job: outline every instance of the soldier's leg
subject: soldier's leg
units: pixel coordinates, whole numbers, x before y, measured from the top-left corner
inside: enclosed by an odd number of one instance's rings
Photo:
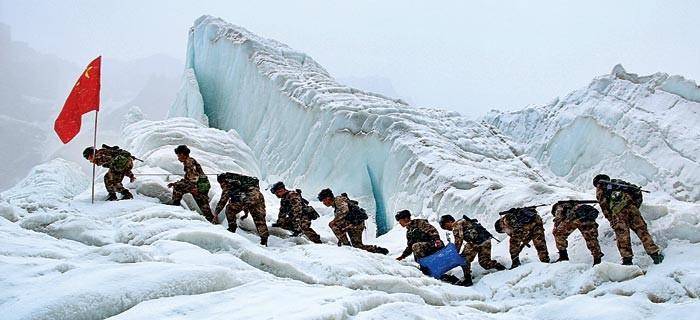
[[[365,228],[365,224],[363,223],[358,225],[353,225],[348,229],[348,233],[350,240],[352,246],[359,249],[374,253],[388,254],[388,250],[384,248],[374,245],[367,245],[363,243],[362,235]]]
[[[258,233],[261,239],[260,243],[263,245],[267,245],[269,234],[268,228],[266,222],[266,214],[264,198],[261,192],[256,188],[246,193],[244,202],[247,209],[251,214],[256,227]]]
[[[466,262],[465,266],[460,267],[462,270],[464,275],[464,279],[468,279],[467,278],[471,279],[471,264],[474,259],[476,255],[475,249],[473,245],[469,243],[465,243],[460,254],[461,256],[465,258]]]
[[[329,222],[329,226],[335,235],[338,240],[338,246],[343,245],[350,246],[350,243],[347,234],[346,228],[348,227],[348,223],[344,220],[338,220],[334,219]]]
[[[556,246],[558,251],[566,251],[568,247],[568,236],[576,229],[571,225],[573,224],[566,222],[568,221],[563,221],[554,226],[553,230],[553,234],[555,239]]]
[[[213,215],[210,207],[209,200],[210,200],[208,195],[206,194],[201,193],[197,193],[192,196],[199,207],[202,214],[207,220],[213,223],[215,223]]]
[[[309,219],[301,218],[298,224],[298,227],[303,234],[311,241],[315,243],[321,243],[321,240],[319,235],[312,229],[311,224],[312,224],[310,220]]]
[[[478,259],[480,266],[487,270],[490,269],[504,270],[506,268],[496,261],[492,259],[491,254],[491,243],[490,239],[489,239],[476,247],[476,254],[478,255]]]
[[[522,250],[524,246],[523,240],[519,234],[513,233],[515,234],[510,235],[509,240],[509,251],[512,262],[511,269],[518,267],[520,264],[519,255]]]
[[[589,222],[581,223],[578,228],[582,235],[586,243],[586,245],[594,259],[594,264],[600,263],[600,258],[603,256],[598,239],[598,225],[595,221]]]
[[[414,257],[414,260],[417,261],[422,258],[431,254],[435,252],[433,243],[425,242],[417,242],[412,245],[412,249]]]
[[[541,219],[538,218],[536,223],[533,227],[531,231],[532,239],[534,245],[537,251],[540,262],[550,262],[550,260],[546,243],[544,229]]]
[[[237,228],[237,214],[241,212],[243,210],[243,206],[241,202],[237,202],[233,203],[229,203],[226,207],[226,215],[228,223],[228,231],[233,232],[235,232]]]
[[[189,193],[190,193],[191,189],[191,186],[187,183],[182,181],[178,181],[180,182],[176,182],[173,186],[172,199],[172,204],[175,205],[179,206],[181,203],[182,198],[184,194]]]
[[[629,228],[626,222],[623,217],[619,217],[619,212],[617,218],[616,216],[612,225],[616,238],[617,246],[621,256],[624,264],[631,264],[633,253],[631,245],[630,232]]]
[[[103,179],[104,179],[104,181],[105,187],[108,193],[108,198],[105,200],[109,201],[113,201],[117,200],[115,183],[114,174],[110,169],[105,175]]]
[[[645,250],[649,255],[653,255],[659,253],[660,249],[655,243],[651,235],[648,230],[647,224],[637,209],[636,212],[630,212],[629,217],[629,228],[635,232],[641,241]]]

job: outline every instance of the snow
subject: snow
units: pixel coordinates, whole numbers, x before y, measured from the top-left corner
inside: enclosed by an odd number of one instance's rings
[[[392,99],[339,85],[310,57],[215,18],[199,18],[190,36],[185,81],[167,120],[148,120],[138,108],[132,108],[122,124],[124,147],[145,162],[136,162],[137,182],[124,184],[135,192],[135,200],[106,202],[101,168],[96,179],[96,203],[90,203],[89,179],[77,164],[58,158],[38,166],[23,180],[0,196],[0,313],[3,319],[190,319],[217,318],[244,319],[640,319],[683,319],[700,311],[700,220],[694,180],[695,132],[689,130],[697,103],[658,87],[669,80],[661,76],[640,77],[615,67],[614,75],[597,78],[590,86],[548,106],[527,109],[515,114],[490,114],[484,123],[471,121],[447,111],[411,107]],[[524,248],[519,269],[496,272],[473,264],[474,286],[467,288],[446,284],[421,274],[413,260],[395,261],[405,245],[405,229],[393,225],[393,211],[406,207],[435,223],[435,216],[446,213],[476,217],[490,230],[498,211],[523,204],[546,203],[561,199],[593,197],[589,176],[603,166],[636,182],[646,176],[646,187],[653,190],[641,211],[667,259],[655,266],[633,236],[634,266],[621,266],[611,227],[602,217],[598,219],[603,262],[592,268],[590,255],[578,231],[570,237],[569,262],[539,263],[534,248]],[[269,248],[260,246],[250,217],[242,222],[236,234],[228,232],[224,225],[212,225],[194,210],[162,204],[171,198],[167,183],[178,179],[183,169],[172,151],[178,144],[187,144],[207,174],[235,171],[262,177],[263,187],[282,178],[290,187],[301,187],[309,201],[322,186],[349,193],[376,216],[365,232],[365,242],[389,248],[388,257],[337,245],[327,225],[333,211],[316,201],[310,202],[322,216],[312,222],[325,244],[315,244],[277,228],[270,228]],[[556,259],[549,208],[541,208],[551,259]],[[493,258],[509,266],[507,241],[493,242]],[[275,220],[279,201],[265,190],[268,225]],[[214,205],[222,190],[213,182],[210,196]],[[194,208],[193,199],[185,197],[185,207]],[[633,109],[619,99],[637,104]],[[606,140],[625,151],[605,145]],[[461,278],[460,269],[450,272]]]

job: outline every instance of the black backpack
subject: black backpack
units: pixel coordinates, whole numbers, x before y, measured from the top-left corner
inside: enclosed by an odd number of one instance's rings
[[[579,220],[585,222],[594,221],[598,218],[599,213],[597,209],[590,205],[589,205],[584,204],[577,207],[574,213],[575,217]]]
[[[247,176],[241,174],[235,173],[227,172],[222,174],[224,180],[231,186],[230,193],[231,197],[239,197],[238,193],[246,191],[253,187],[259,187],[259,179],[255,177]]]
[[[302,192],[300,189],[296,189],[296,192],[300,195],[302,202],[302,212],[305,216],[311,220],[315,220],[320,217],[319,216],[318,212],[311,206],[309,205],[309,201],[302,197],[301,196]]]
[[[108,151],[112,158],[111,162],[109,164],[109,168],[118,172],[125,172],[131,170],[133,167],[133,159],[135,159],[128,151],[121,149],[117,146],[109,146],[103,143],[102,147]]]
[[[605,184],[605,195],[608,197],[609,203],[612,199],[614,203],[615,198],[619,198],[619,196],[616,196],[616,192],[623,192],[628,194],[632,199],[633,204],[638,208],[640,207],[643,201],[643,194],[640,187],[636,185],[630,183],[623,180],[616,179],[612,179],[609,184]]]
[[[524,208],[520,208],[512,211],[506,216],[507,218],[514,228],[521,228],[526,225],[534,221],[538,214],[535,208],[531,207]]]
[[[346,193],[340,194],[348,199],[349,212],[346,217],[346,220],[353,224],[359,224],[368,219],[368,215],[366,213],[365,209],[361,208],[358,202],[354,200],[349,199]]]
[[[473,227],[473,232],[468,233],[469,240],[475,243],[480,244],[491,238],[492,234],[485,229],[478,221],[477,219],[471,219],[464,215],[463,217],[466,221],[470,221]]]

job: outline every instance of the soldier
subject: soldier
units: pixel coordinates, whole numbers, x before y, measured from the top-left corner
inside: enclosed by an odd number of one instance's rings
[[[362,233],[366,227],[364,221],[367,217],[363,210],[358,205],[356,201],[352,201],[344,193],[339,196],[334,196],[333,192],[329,189],[323,189],[318,195],[318,200],[328,207],[333,207],[335,216],[333,220],[329,222],[329,226],[338,239],[338,246],[349,245],[367,251],[386,255],[389,251],[385,248],[373,245],[367,245],[363,244]]]
[[[219,223],[214,215],[213,217],[210,207],[208,193],[210,186],[208,179],[201,167],[195,159],[190,157],[190,150],[186,145],[181,145],[174,149],[178,159],[184,166],[184,177],[179,181],[166,185],[173,190],[172,201],[172,205],[180,206],[183,195],[189,193],[193,196],[203,215],[207,220],[215,224]]]
[[[426,219],[411,219],[411,214],[409,210],[400,210],[395,216],[396,221],[398,221],[401,226],[407,228],[406,234],[407,242],[407,246],[402,253],[396,260],[402,260],[413,254],[416,261],[437,251],[445,247],[436,228],[431,225]],[[424,273],[427,272],[421,268]]]
[[[128,152],[117,147],[110,147],[103,144],[101,149],[95,151],[93,147],[85,148],[82,155],[90,162],[109,169],[104,177],[104,181],[108,194],[107,201],[113,201],[118,200],[116,193],[122,193],[122,200],[133,199],[133,195],[122,185],[122,181],[125,176],[129,178],[132,183],[136,180],[131,170],[133,169],[133,161],[134,157]]]
[[[315,243],[321,243],[320,237],[311,227],[311,220],[319,217],[316,211],[308,205],[308,201],[302,198],[300,190],[294,191],[287,190],[283,182],[279,181],[272,186],[270,191],[280,199],[280,210],[279,217],[286,217],[285,226],[289,227],[289,230],[293,231],[295,235],[302,233],[311,241]],[[278,218],[278,224],[281,222]]]
[[[556,246],[559,252],[559,259],[555,262],[565,261],[569,260],[567,249],[568,245],[567,237],[574,231],[578,229],[581,233],[585,241],[587,246],[593,257],[593,265],[599,264],[603,255],[598,240],[598,225],[595,220],[599,212],[593,207],[589,205],[580,203],[561,201],[552,206],[552,214],[554,218],[554,224],[553,233],[555,240]]]
[[[491,258],[491,241],[492,235],[475,219],[470,219],[465,216],[461,219],[456,221],[451,215],[443,215],[439,222],[441,229],[453,232],[455,244],[458,250],[462,249],[460,255],[466,259],[467,263],[462,269],[464,274],[464,279],[461,284],[465,286],[472,286],[472,282],[470,265],[477,255],[479,264],[485,269],[505,270],[504,266]]]
[[[218,203],[216,209],[217,215],[226,205],[226,215],[228,222],[228,231],[235,232],[237,228],[237,214],[243,211],[245,215],[241,218],[244,219],[250,214],[253,220],[260,238],[260,244],[266,246],[268,242],[269,234],[266,222],[266,214],[264,198],[259,188],[259,181],[257,178],[234,173],[227,172],[217,176],[217,181],[221,184],[222,188],[221,198]]]
[[[538,255],[540,261],[548,263],[550,261],[546,244],[543,223],[541,218],[533,207],[528,207],[524,208],[513,208],[507,211],[501,213],[502,217],[496,221],[494,226],[496,231],[500,233],[505,233],[510,236],[509,245],[509,250],[512,262],[511,269],[520,266],[519,254],[525,246],[529,246],[529,242],[532,241],[537,251]]]
[[[621,180],[610,180],[609,176],[603,174],[599,174],[593,178],[593,184],[596,188],[596,196],[605,217],[609,222],[615,233],[618,249],[622,258],[622,265],[631,265],[633,256],[630,235],[630,229],[635,232],[641,241],[646,252],[652,259],[655,264],[659,264],[663,261],[664,257],[659,248],[654,242],[647,228],[647,225],[640,212],[639,208],[642,202],[641,188]]]

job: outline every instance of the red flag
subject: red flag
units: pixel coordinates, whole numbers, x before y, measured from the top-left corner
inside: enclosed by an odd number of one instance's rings
[[[100,78],[101,56],[99,56],[88,65],[74,86],[67,99],[60,113],[55,121],[54,127],[55,131],[64,144],[68,143],[71,140],[79,133],[81,126],[81,116],[89,111],[99,111],[100,93]]]

